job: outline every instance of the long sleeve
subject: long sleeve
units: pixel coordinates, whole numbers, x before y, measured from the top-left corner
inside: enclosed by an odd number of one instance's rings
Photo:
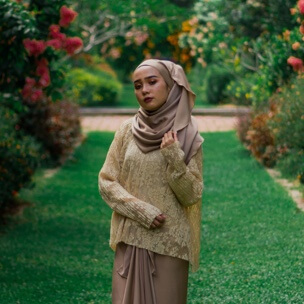
[[[123,139],[125,138],[124,129],[122,128],[116,132],[114,139],[109,149],[105,162],[98,175],[98,186],[100,194],[104,200],[113,210],[122,215],[138,222],[146,228],[149,228],[155,217],[163,212],[154,206],[135,197],[123,188],[119,182],[119,178],[123,156]]]
[[[179,142],[176,142],[160,150],[163,156],[164,156],[168,164],[166,173],[168,182],[172,190],[175,194],[178,200],[183,206],[188,207],[196,203],[201,199],[202,195],[203,188],[202,173],[202,151],[200,148],[198,151],[191,159],[188,165],[186,165],[183,159],[185,154],[179,146]]]

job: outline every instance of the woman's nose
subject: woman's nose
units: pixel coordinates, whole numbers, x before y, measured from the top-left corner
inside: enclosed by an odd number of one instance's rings
[[[144,84],[142,88],[142,93],[145,94],[149,93],[148,85]]]

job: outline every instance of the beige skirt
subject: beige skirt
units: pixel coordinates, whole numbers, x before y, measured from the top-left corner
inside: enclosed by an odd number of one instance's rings
[[[119,243],[116,250],[114,262],[112,282],[112,304],[166,304],[170,303],[179,304],[185,304],[187,301],[187,294],[188,274],[189,262],[181,259],[159,254],[143,249],[123,243]]]

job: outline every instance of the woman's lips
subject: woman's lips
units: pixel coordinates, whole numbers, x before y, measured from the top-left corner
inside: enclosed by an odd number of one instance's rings
[[[144,102],[149,103],[151,101],[152,101],[153,98],[151,97],[146,97],[145,99],[144,97]]]

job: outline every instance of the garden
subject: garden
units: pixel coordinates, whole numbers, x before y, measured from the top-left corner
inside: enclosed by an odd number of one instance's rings
[[[196,97],[196,108],[248,106],[250,113],[238,117],[235,131],[204,133],[204,180],[201,263],[199,271],[190,275],[188,297],[188,303],[303,303],[303,213],[288,194],[267,172],[267,168],[274,169],[304,195],[304,0],[250,1],[198,0],[194,1],[166,0],[125,1],[67,0],[0,0],[0,278],[0,303],[111,303],[111,274],[114,254],[108,246],[111,211],[98,194],[97,176],[114,135],[110,132],[91,132],[87,134],[82,129],[79,109],[83,107],[96,108],[121,108],[136,107],[131,76],[133,70],[143,59],[158,58],[171,60],[183,66]],[[46,175],[53,170],[54,175]]]

